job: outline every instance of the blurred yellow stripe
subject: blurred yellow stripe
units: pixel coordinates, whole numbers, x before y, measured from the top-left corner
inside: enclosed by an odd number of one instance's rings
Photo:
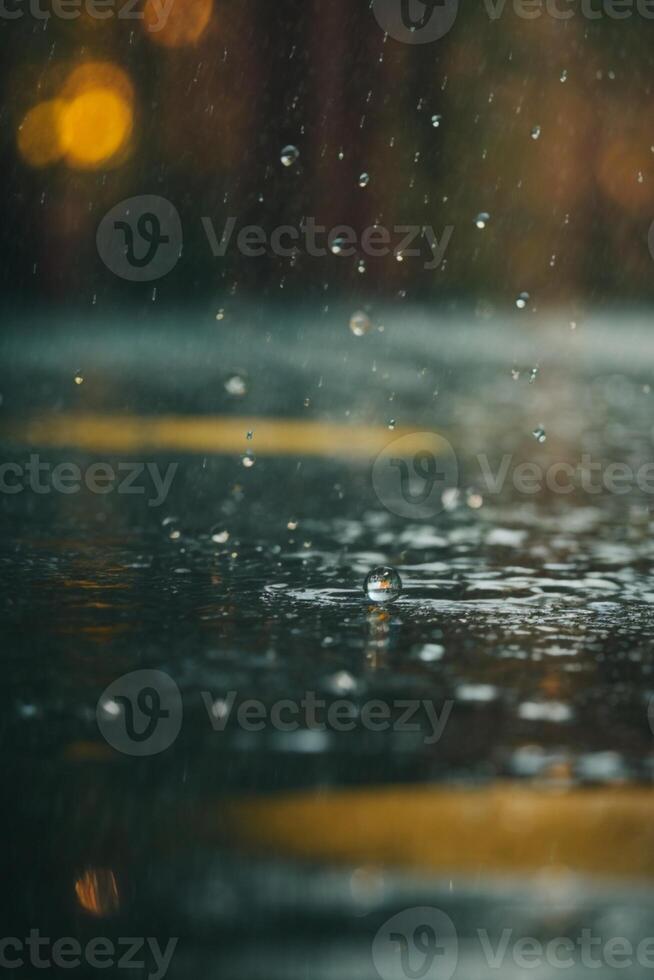
[[[414,434],[416,439],[415,452],[423,446],[422,433],[406,428],[391,430],[384,426],[344,425],[308,420],[221,416],[155,416],[63,414],[49,417],[7,422],[3,426],[0,435],[6,441],[28,447],[73,448],[102,452],[173,451],[196,453],[241,453],[250,448],[256,455],[277,455],[343,457],[363,457],[377,454],[390,442],[399,437]],[[246,441],[247,431],[254,431],[254,440]],[[403,446],[403,453],[412,451],[411,444]],[[435,444],[432,437],[430,448],[433,452]]]
[[[563,790],[529,788],[508,782],[479,789],[406,787],[295,794],[282,797],[260,798],[222,805],[204,828],[210,837],[219,826],[219,836],[248,849],[309,860],[387,866],[441,874],[523,874],[549,870],[654,879],[654,790],[630,787]]]

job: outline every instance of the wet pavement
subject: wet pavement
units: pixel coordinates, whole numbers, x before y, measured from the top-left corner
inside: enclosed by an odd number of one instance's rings
[[[486,320],[476,315],[384,312],[370,336],[352,337],[340,311],[315,322],[301,313],[266,319],[262,311],[238,310],[228,322],[129,323],[85,333],[82,324],[36,322],[3,343],[0,371],[2,458],[24,467],[31,453],[51,467],[140,462],[174,474],[164,501],[155,505],[147,468],[138,476],[145,493],[33,490],[0,494],[4,672],[1,752],[14,802],[4,812],[12,936],[37,928],[52,936],[180,936],[169,976],[297,977],[376,976],[371,940],[390,915],[415,906],[438,906],[457,924],[460,977],[491,976],[473,937],[482,924],[498,936],[507,922],[524,936],[568,936],[589,925],[606,937],[654,935],[650,854],[641,868],[606,857],[607,840],[589,822],[590,854],[567,867],[554,847],[534,857],[460,871],[453,827],[451,864],[438,859],[422,875],[389,852],[370,864],[296,852],[292,825],[287,840],[241,839],[225,815],[236,801],[336,795],[352,790],[528,787],[542,793],[641,791],[652,785],[654,737],[650,723],[654,591],[651,498],[642,468],[652,460],[651,356],[644,317],[622,316],[622,330],[590,317],[571,330],[568,318]],[[273,418],[313,423],[318,441],[325,425],[367,427],[383,446],[412,432],[437,432],[454,450],[459,478],[448,472],[433,513],[423,517],[414,486],[407,499],[416,516],[404,516],[397,492],[371,476],[380,446],[353,455],[339,440],[314,455],[296,451],[293,430],[284,451],[267,450],[255,422]],[[180,691],[179,730],[168,747],[145,758],[116,748],[97,720],[125,720],[102,692],[119,678],[139,670],[166,672]],[[182,452],[168,445],[126,448],[139,418],[217,419],[204,451]],[[44,442],[28,442],[29,419],[90,418],[124,416],[112,440],[95,451],[44,429]],[[386,608],[370,602],[361,590],[364,576],[381,563],[396,566],[404,583],[401,598]],[[298,706],[309,691],[323,703],[319,725],[309,723],[303,707],[298,728],[271,723],[271,713],[283,699]],[[221,449],[220,419],[254,419],[239,451]],[[379,731],[360,721],[364,704],[388,704],[391,723]],[[350,729],[325,721],[330,704],[354,705]],[[264,723],[244,723],[237,706],[254,698]],[[544,484],[525,491],[523,463],[536,463]],[[608,466],[627,465],[618,489],[605,485]],[[409,728],[399,720],[405,702],[419,705]],[[647,831],[638,810],[623,832]],[[573,472],[571,493],[557,492],[562,475]],[[397,832],[412,835],[409,807]],[[505,962],[501,976],[522,975],[514,962]],[[563,462],[572,468],[551,478],[551,466]],[[507,832],[520,842],[520,819]],[[534,976],[561,975],[547,965]],[[644,975],[638,964],[624,976]]]

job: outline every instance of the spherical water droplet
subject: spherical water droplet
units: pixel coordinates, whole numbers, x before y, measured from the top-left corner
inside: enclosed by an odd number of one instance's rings
[[[487,224],[490,219],[490,215],[486,212],[480,212],[475,219],[475,224],[477,228],[481,230],[485,229]]]
[[[380,603],[392,602],[398,598],[402,589],[402,582],[399,574],[392,566],[380,566],[373,569],[366,577],[364,581],[364,591],[372,601]]]
[[[299,151],[297,147],[293,145],[287,145],[282,149],[280,158],[282,163],[285,167],[290,167],[296,162],[299,157]]]
[[[223,310],[222,308],[217,311],[215,319],[218,321],[220,321],[224,319],[225,314],[224,309]]]
[[[442,115],[438,114],[434,114],[431,118],[431,123],[434,128],[438,128],[442,119]]]
[[[369,332],[372,326],[370,319],[364,311],[357,311],[350,317],[349,326],[351,331],[355,336],[359,337],[363,336]]]
[[[84,377],[79,373],[77,373],[74,378],[74,383],[79,386],[80,385],[84,382]]]
[[[225,389],[229,394],[237,397],[241,397],[247,393],[247,384],[245,379],[241,374],[235,373],[227,378],[224,385]]]
[[[531,133],[531,138],[534,140],[538,140],[541,134],[541,128],[538,124],[532,128]]]
[[[546,441],[547,435],[545,430],[541,424],[532,432],[533,437],[540,443],[544,443]]]
[[[358,183],[361,188],[366,187],[370,181],[370,177],[368,173],[364,172],[359,177]]]
[[[516,300],[516,307],[519,309],[525,309],[530,298],[529,293],[525,292],[521,292]]]
[[[241,456],[242,465],[246,468],[250,468],[254,466],[256,461],[255,456],[250,452],[246,453]]]

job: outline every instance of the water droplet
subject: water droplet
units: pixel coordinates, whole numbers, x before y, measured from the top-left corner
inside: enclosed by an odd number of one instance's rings
[[[169,539],[175,541],[180,539],[181,535],[181,531],[179,525],[179,519],[174,516],[168,516],[162,520],[162,528]]]
[[[568,77],[568,73],[567,69],[563,69],[560,76],[560,82],[565,83]]]
[[[225,389],[229,394],[237,397],[241,397],[247,393],[247,384],[245,379],[241,374],[235,373],[227,378],[224,385]]]
[[[531,384],[535,381],[537,377],[540,369],[536,366],[531,369],[529,375],[529,384]]]
[[[366,270],[366,266],[365,261],[364,259],[359,259],[358,263],[357,268],[358,273],[363,274],[364,274]]]
[[[370,319],[364,311],[357,311],[350,317],[349,326],[351,331],[355,336],[359,337],[363,336],[369,332],[372,326]]]
[[[228,531],[224,529],[216,527],[217,528],[212,529],[211,536],[211,541],[218,544],[222,544],[227,542],[230,536]]]
[[[247,440],[252,440],[253,438],[254,433],[253,430],[249,430],[246,435]]]
[[[402,589],[402,582],[399,574],[392,566],[379,566],[370,571],[364,581],[364,591],[372,601],[380,603],[392,602],[398,598]]]
[[[545,430],[541,424],[532,432],[533,437],[541,444],[546,441],[547,435]]]
[[[215,319],[218,321],[220,321],[224,319],[225,313],[224,308],[223,310],[222,308],[217,311]]]
[[[292,518],[288,520],[287,525],[287,529],[293,531],[297,529],[299,523],[297,519],[293,518]]]
[[[79,373],[77,373],[74,378],[74,383],[77,385],[81,385],[84,381],[84,377]]]
[[[337,255],[341,254],[344,248],[348,243],[346,238],[342,236],[337,236],[330,242],[330,249],[333,254]]]
[[[531,138],[534,140],[538,140],[541,134],[541,128],[538,124],[532,128],[531,133]]]
[[[370,180],[369,173],[363,172],[359,177],[358,182],[359,186],[363,188],[367,186]]]
[[[525,292],[521,292],[516,300],[516,307],[521,310],[526,308],[527,304],[529,301],[530,297],[529,293]]]
[[[519,380],[520,376],[520,372],[518,369],[514,368],[511,370],[511,374],[512,380],[516,381]]]
[[[396,425],[396,420],[392,418],[392,419],[389,420],[388,425],[388,429],[392,431],[393,430],[395,429]]]
[[[242,455],[241,459],[242,465],[246,468],[250,468],[254,466],[256,461],[255,456],[249,451]]]
[[[475,224],[477,228],[481,230],[485,229],[487,224],[490,219],[490,215],[486,212],[480,212],[475,219]]]
[[[433,127],[435,128],[439,127],[442,119],[442,115],[438,114],[434,114],[431,118],[431,122]]]
[[[297,147],[293,145],[287,145],[282,149],[280,158],[282,163],[285,167],[290,167],[296,162],[299,157],[299,151]]]

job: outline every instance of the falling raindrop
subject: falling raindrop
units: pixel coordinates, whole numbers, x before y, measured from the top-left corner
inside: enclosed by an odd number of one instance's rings
[[[343,251],[344,247],[346,247],[348,243],[346,238],[342,236],[337,236],[331,241],[330,245],[330,249],[332,253],[336,255],[340,255]]]
[[[536,441],[542,444],[546,441],[547,435],[545,430],[542,425],[540,425],[533,430],[532,434]]]
[[[434,114],[431,118],[431,122],[433,127],[435,128],[439,127],[442,119],[442,115],[438,114]]]
[[[242,455],[241,459],[242,465],[246,468],[250,468],[254,466],[256,461],[255,456],[249,451]]]
[[[379,566],[370,571],[364,581],[364,591],[372,601],[380,603],[392,602],[398,598],[402,589],[402,582],[399,574],[392,566]]]
[[[568,77],[568,73],[567,69],[563,69],[560,76],[560,80],[562,83],[566,82],[566,81]]]
[[[538,124],[532,128],[531,133],[531,138],[534,140],[538,140],[541,134],[541,128]]]
[[[74,383],[79,386],[80,385],[84,382],[84,377],[78,371],[74,377]]]
[[[363,188],[367,186],[370,180],[370,177],[368,173],[364,172],[359,176],[358,182],[359,186]]]
[[[357,270],[359,274],[364,274],[366,270],[366,266],[365,261],[364,259],[359,259],[357,266]]]
[[[480,212],[475,219],[475,224],[477,228],[481,230],[485,229],[487,224],[490,219],[490,215],[486,212]]]
[[[253,430],[249,430],[246,435],[247,440],[252,440],[253,438],[254,433]]]
[[[392,418],[392,419],[389,420],[388,425],[388,429],[392,431],[393,430],[395,429],[396,425],[396,420]]]
[[[363,336],[369,332],[372,326],[370,319],[364,311],[357,311],[350,317],[349,326],[351,331],[355,336],[359,337]]]
[[[530,297],[529,293],[525,292],[521,292],[516,300],[516,307],[521,310],[526,308],[527,304],[529,301]]]
[[[528,380],[529,384],[533,384],[537,377],[539,372],[539,368],[535,365],[530,371]]]
[[[222,308],[217,311],[215,319],[218,321],[220,321],[224,319],[225,313],[224,308],[223,310]]]
[[[238,397],[244,396],[247,392],[247,384],[244,376],[238,373],[233,373],[226,380],[224,386],[228,394]]]
[[[285,167],[290,167],[296,162],[299,157],[299,151],[297,147],[293,145],[287,145],[282,149],[280,158],[282,163]]]
[[[223,544],[227,542],[230,536],[228,531],[222,528],[217,527],[212,529],[211,534],[211,541],[218,544]]]

